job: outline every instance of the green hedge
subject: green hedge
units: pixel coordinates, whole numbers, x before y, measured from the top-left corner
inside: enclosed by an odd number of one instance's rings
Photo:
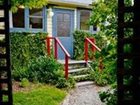
[[[76,30],[73,34],[74,38],[74,59],[81,60],[85,59],[84,58],[84,39],[87,37],[94,37],[92,33],[91,35],[91,33],[80,30]],[[91,59],[92,57],[92,53],[89,53],[90,57]]]
[[[19,79],[27,77],[26,71],[28,67],[29,62],[34,59],[40,56],[45,55],[45,44],[43,38],[44,38],[48,35],[42,33],[38,33],[33,35],[34,34],[28,33],[11,33],[11,60],[12,68],[13,72],[12,72],[14,79],[19,80]]]

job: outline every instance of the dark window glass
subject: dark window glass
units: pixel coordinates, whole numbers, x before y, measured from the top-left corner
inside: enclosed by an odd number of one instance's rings
[[[60,13],[58,14],[57,15],[57,36],[60,37],[66,37],[70,36],[70,14],[65,14],[67,13],[62,14],[64,13]]]
[[[29,17],[30,24],[30,28],[35,28],[42,29],[43,27],[43,13],[42,9],[33,9],[29,11],[29,15],[30,19]]]
[[[87,24],[90,17],[90,11],[88,10],[80,10],[80,29],[83,30],[89,30],[89,25]]]
[[[13,13],[12,17],[13,15],[12,19],[13,17],[13,27],[20,28],[24,28],[25,27],[24,24],[25,20],[24,19],[24,9],[19,8],[17,12],[15,13]]]

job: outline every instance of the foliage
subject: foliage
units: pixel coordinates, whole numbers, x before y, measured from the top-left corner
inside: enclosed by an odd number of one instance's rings
[[[75,82],[73,78],[69,78],[67,81],[64,76],[63,66],[57,62],[54,58],[45,56],[39,56],[41,57],[37,58],[36,59],[31,61],[29,65],[28,71],[29,75],[28,79],[31,81],[38,81],[43,83],[47,83],[52,84],[57,86],[55,87],[62,88],[71,88],[75,86]]]
[[[34,88],[31,90],[28,89],[28,91],[18,92],[14,93],[13,97],[14,103],[14,105],[58,105],[62,102],[66,95],[66,92],[62,90],[60,90],[56,88],[51,86],[50,86],[43,85],[39,86],[35,88]]]
[[[28,79],[24,78],[21,80],[20,86],[24,88],[24,87],[28,87],[30,83],[29,83]]]
[[[61,77],[61,79],[60,77],[58,81],[57,82],[56,87],[59,88],[74,88],[75,86],[75,82],[74,78],[70,77],[69,77],[67,81],[66,79]]]
[[[101,32],[102,32],[106,35],[116,36],[117,34],[117,29],[116,31],[117,27],[117,0],[96,0],[98,1],[94,2],[93,6],[93,10],[92,15],[90,21],[91,24],[95,24],[100,28]]]
[[[26,72],[30,61],[42,55],[45,55],[45,48],[44,41],[42,39],[46,37],[46,34],[42,34],[40,33],[33,35],[34,34],[24,33],[11,33],[11,62],[12,72],[13,72],[12,74],[14,78],[14,79],[19,80],[23,78],[27,78],[28,76],[27,72]]]
[[[96,1],[93,5],[93,10],[92,15],[90,21],[91,24],[95,24],[100,28],[100,32],[98,33],[97,34],[96,41],[98,37],[101,41],[98,43],[101,45],[102,51],[100,54],[96,53],[95,55],[96,57],[101,59],[101,62],[99,62],[100,64],[102,61],[102,67],[103,67],[101,72],[108,71],[102,75],[110,76],[110,79],[108,79],[109,81],[112,79],[111,83],[115,83],[113,82],[116,81],[116,58],[117,60],[116,54],[117,42],[116,44],[117,36],[117,6],[118,4],[117,0],[96,0]],[[109,105],[116,105],[116,89],[113,90],[113,92],[112,92],[112,88],[111,91],[104,92],[101,94],[100,95],[103,102],[104,100],[106,104]],[[125,16],[124,20],[127,21],[132,21],[133,15],[129,14],[125,14]],[[132,30],[128,29],[127,29],[123,31],[125,31],[125,35],[128,37],[132,34]],[[132,0],[125,0],[124,3],[127,7],[128,6],[132,5]],[[125,46],[124,51],[129,52],[130,52],[131,48],[131,46]],[[124,66],[130,67],[130,62],[127,61],[127,64]],[[97,68],[99,66],[98,62],[97,62],[95,64]],[[104,40],[103,39],[106,39],[106,41]],[[100,39],[101,37],[102,39]],[[97,71],[96,69],[95,71]],[[99,57],[100,56],[102,57]],[[98,70],[99,72],[99,69]],[[130,79],[131,81],[131,78]]]
[[[30,9],[35,8],[42,8],[42,7],[47,5],[48,4],[48,0],[11,0],[11,10],[14,12],[16,12],[19,7],[22,6],[30,8]],[[3,1],[5,0],[0,0],[0,4],[3,4]]]
[[[111,90],[113,89],[111,89],[106,90],[108,91],[100,92],[99,94],[101,101],[105,103],[107,105],[117,105],[117,94],[116,89]]]
[[[101,52],[96,51],[95,55],[94,53],[95,59],[91,64],[91,66],[94,70],[95,71],[91,71],[90,76],[91,74],[90,78],[96,82],[97,84],[102,86],[105,85],[110,84],[116,81],[116,37],[108,36],[106,36],[102,34],[98,34],[94,36],[96,40],[100,40],[98,41],[97,42],[97,46],[98,44],[101,49]]]
[[[35,8],[41,8],[46,5],[47,5],[48,1],[49,0],[11,0],[11,4],[12,6],[11,10],[15,12],[16,10],[17,12],[18,7],[22,5],[23,6],[30,8],[30,9]]]
[[[80,60],[84,59],[84,39],[87,37],[93,37],[93,33],[92,35],[91,33],[80,30],[76,30],[73,34],[74,38],[74,59]],[[92,53],[89,53],[89,57],[92,58]]]
[[[37,81],[47,83],[56,83],[56,82],[59,78],[60,77],[64,76],[63,72],[62,69],[63,71],[62,65],[57,62],[54,58],[45,56],[41,56],[35,59],[30,61],[29,68],[28,67],[29,79],[31,81]]]

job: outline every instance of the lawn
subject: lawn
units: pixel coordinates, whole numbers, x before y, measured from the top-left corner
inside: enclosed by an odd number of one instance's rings
[[[23,91],[14,92],[14,105],[59,105],[64,99],[66,95],[66,92],[64,91],[51,86],[41,86],[43,85],[36,87],[33,89],[31,89]]]

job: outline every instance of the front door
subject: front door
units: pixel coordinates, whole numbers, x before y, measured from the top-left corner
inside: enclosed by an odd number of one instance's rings
[[[71,56],[72,59],[73,55],[73,36],[72,34],[74,30],[74,12],[73,10],[61,9],[54,9],[53,12],[54,12],[53,21],[53,37],[58,37],[65,48],[69,53]],[[59,59],[63,59],[65,58],[65,54],[64,53],[60,48],[59,46],[58,49],[58,57]]]

